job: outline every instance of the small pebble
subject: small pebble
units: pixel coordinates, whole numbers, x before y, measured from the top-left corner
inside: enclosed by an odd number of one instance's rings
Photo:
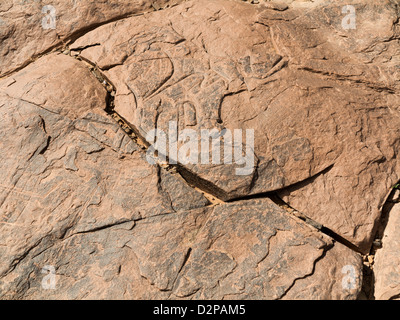
[[[381,248],[382,246],[382,240],[379,239],[375,239],[373,242],[373,246],[377,248]]]
[[[373,264],[374,260],[374,256],[370,255],[368,257],[368,262],[371,264]]]

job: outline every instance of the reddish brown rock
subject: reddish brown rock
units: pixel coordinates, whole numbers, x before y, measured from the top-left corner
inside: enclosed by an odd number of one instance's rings
[[[28,0],[17,3],[8,0],[0,4],[0,118],[0,144],[3,151],[0,157],[0,299],[356,299],[362,287],[362,267],[360,254],[333,239],[345,238],[365,252],[369,251],[385,201],[393,185],[399,181],[399,70],[399,0],[374,1],[281,1],[253,5],[242,1],[212,0],[180,1],[135,1],[109,2],[52,3],[57,10],[57,29],[42,29],[41,2]],[[236,170],[244,164],[181,164],[177,168],[147,163],[145,148],[131,131],[144,138],[154,128],[168,131],[169,121],[176,121],[181,129],[253,129],[255,133],[255,168],[247,175],[238,175]],[[390,213],[382,248],[375,256],[375,298],[398,299],[397,209],[396,205]],[[343,29],[343,6],[352,5],[356,11],[356,29]],[[132,128],[113,119],[112,112],[119,114]],[[275,195],[297,210],[289,210]],[[62,48],[64,54],[47,52]]]
[[[192,296],[196,299],[356,299],[362,281],[360,256],[340,244],[334,243],[311,227],[296,219],[270,201],[258,201],[242,201],[216,207],[198,234],[189,257],[178,279],[174,294],[180,297]],[[345,277],[341,270],[348,265],[355,271],[351,287],[342,285]]]
[[[107,0],[95,1],[85,0],[77,2],[70,0],[56,0],[49,2],[44,2],[36,0],[3,0],[0,4],[0,77],[28,64],[34,59],[46,52],[63,46],[71,40],[86,32],[110,21],[133,15],[141,14],[176,4],[180,0],[135,0],[111,1]],[[53,21],[51,17],[55,17],[55,24]]]
[[[129,221],[139,220],[146,217],[175,212],[183,208],[190,209],[206,205],[208,201],[201,195],[167,174],[160,175],[160,169],[147,163],[143,154],[133,142],[104,110],[106,91],[84,64],[64,55],[48,55],[14,76],[11,81],[0,82],[0,94],[2,98],[2,114],[1,141],[2,149],[8,151],[1,154],[0,168],[2,173],[1,196],[0,248],[2,259],[0,270],[2,276],[10,272],[26,254],[33,250],[45,250],[56,239],[63,239],[73,233],[86,232]],[[169,191],[178,195],[184,193],[186,202],[182,203],[169,196]],[[165,183],[174,184],[169,190],[162,189]]]
[[[243,202],[210,208],[146,218],[136,222],[128,222],[95,230],[73,233],[63,239],[57,240],[46,251],[29,253],[27,257],[16,266],[14,271],[6,275],[0,284],[7,294],[1,298],[36,299],[239,299],[355,299],[361,287],[361,260],[359,255],[327,238],[302,222],[295,219],[269,201],[243,201]],[[55,267],[56,289],[42,289],[43,277],[40,267],[50,265]],[[347,276],[340,271],[346,266],[351,266],[355,271],[351,287],[344,287],[342,281]]]
[[[106,91],[84,63],[64,55],[51,54],[39,60],[0,84],[2,123],[2,146],[9,151],[1,154],[1,232],[0,299],[170,299],[227,298],[280,299],[289,296],[308,299],[334,298],[354,300],[361,288],[361,257],[290,214],[268,199],[210,206],[206,199],[176,176],[146,163],[144,154],[103,109],[106,102]],[[339,270],[349,264],[356,270],[351,288],[343,287],[341,280],[344,276]],[[47,281],[46,269],[54,273],[54,288]],[[321,264],[330,267],[329,276],[321,272]]]
[[[382,235],[382,248],[378,249],[374,260],[374,273],[375,277],[374,294],[375,299],[380,300],[399,300],[400,296],[400,258],[399,254],[400,246],[400,238],[399,234],[400,228],[400,207],[399,203],[389,205],[390,211],[384,213],[388,214],[388,219],[386,223],[386,227]],[[397,196],[395,197],[395,201],[400,201],[399,194],[397,191]]]
[[[395,3],[370,1],[366,4],[354,1],[358,23],[355,30],[345,30],[342,25],[344,2],[307,5],[307,15],[301,7],[278,10],[231,1],[190,1],[173,8],[142,17],[132,18],[102,26],[77,40],[71,49],[89,47],[81,52],[82,56],[103,69],[116,88],[115,110],[132,124],[143,137],[152,129],[157,128],[168,132],[168,124],[171,120],[179,122],[179,128],[201,129],[255,129],[255,169],[250,175],[240,176],[235,173],[239,165],[185,165],[194,176],[208,182],[208,190],[223,199],[229,199],[278,190],[289,204],[320,223],[330,228],[358,246],[364,251],[369,251],[371,237],[382,207],[390,188],[399,178],[399,163],[397,159],[400,141],[398,110],[399,72],[397,59],[399,51],[398,11]]]

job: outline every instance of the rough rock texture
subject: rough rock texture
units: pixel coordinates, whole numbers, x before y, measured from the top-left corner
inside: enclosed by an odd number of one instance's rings
[[[390,299],[395,300],[400,300],[400,272],[399,268],[400,264],[400,258],[399,254],[400,250],[400,205],[398,202],[400,198],[398,193],[396,199],[397,203],[392,206],[388,218],[387,224],[382,237],[382,248],[378,250],[375,256],[374,270],[375,272],[375,299],[380,300],[386,300]]]
[[[175,176],[145,162],[143,153],[122,130],[103,110],[106,99],[106,91],[83,63],[64,55],[51,54],[39,60],[0,84],[2,124],[1,142],[9,151],[1,154],[2,190],[1,206],[2,218],[0,223],[1,235],[0,297],[4,299],[32,299],[133,298],[137,299],[164,298],[238,298],[275,299],[288,297],[317,299],[328,298],[356,298],[361,285],[361,272],[357,274],[356,285],[350,290],[344,289],[337,279],[343,277],[340,271],[343,266],[352,265],[358,271],[361,267],[361,260],[358,254],[332,240],[286,212],[270,200],[247,201],[210,207],[207,198],[190,188]],[[57,287],[55,291],[42,289],[42,268],[48,264],[57,269]]]
[[[52,246],[55,239],[64,239],[75,233],[83,233],[130,221],[138,220],[157,215],[172,213],[182,209],[188,210],[208,204],[208,200],[185,184],[166,174],[161,177],[159,169],[148,164],[134,143],[102,109],[105,103],[106,91],[83,64],[65,55],[48,55],[15,76],[11,82],[0,82],[1,108],[1,133],[2,149],[8,151],[2,153],[0,163],[2,175],[1,192],[1,244],[0,248],[2,259],[0,267],[0,275],[3,276],[13,270],[29,252],[43,251]],[[185,194],[185,202],[174,200],[168,193]],[[175,185],[167,190],[162,189],[164,184]]]
[[[177,0],[170,1],[166,0],[102,0],[98,1],[84,0],[55,0],[50,2],[39,0],[2,0],[0,4],[0,75],[7,74],[28,64],[31,60],[50,50],[60,47],[87,31],[107,22],[129,16],[148,12],[181,2]],[[42,12],[42,8],[49,5],[53,6],[55,10],[56,22],[55,28],[44,29],[41,21],[49,15],[49,11]],[[51,20],[47,19],[45,25],[49,24]]]
[[[361,273],[356,274],[354,289],[343,289],[342,282],[336,280],[344,277],[340,269],[349,264],[359,271],[361,266],[360,256],[339,244],[333,245],[331,240],[304,224],[287,215],[284,211],[269,201],[250,201],[147,218],[136,222],[127,222],[94,231],[79,232],[55,241],[48,249],[30,253],[12,272],[4,277],[2,289],[8,293],[2,298],[66,299],[254,299],[355,299],[361,283]],[[57,270],[57,290],[53,291],[41,289],[42,274],[38,271],[37,265],[54,265]]]
[[[4,151],[0,156],[0,299],[356,299],[363,282],[361,253],[368,253],[378,227],[383,207],[394,184],[399,181],[400,112],[400,32],[399,28],[400,4],[398,0],[289,1],[269,2],[256,5],[234,0],[146,1],[55,1],[51,4],[57,9],[57,29],[42,29],[42,1],[6,1],[0,3],[0,145]],[[146,143],[140,143],[153,128],[168,130],[169,121],[177,121],[179,129],[255,129],[254,170],[248,175],[236,175],[242,164],[181,164],[175,168],[146,162]],[[390,212],[382,248],[377,252],[375,267],[375,297],[379,299],[399,298],[397,217],[399,212],[397,204]],[[348,30],[342,28],[343,6],[352,4],[357,9],[357,28]],[[56,289],[43,288],[44,266],[54,266],[56,275]]]
[[[105,25],[81,37],[71,48],[89,48],[81,51],[81,55],[104,70],[117,89],[116,110],[144,136],[155,127],[168,132],[169,120],[178,121],[179,128],[204,129],[255,129],[255,143],[256,167],[251,175],[237,176],[234,171],[241,165],[187,165],[192,174],[212,183],[211,191],[224,200],[287,188],[279,193],[289,204],[315,220],[330,228],[367,252],[371,244],[371,236],[389,189],[399,178],[399,163],[397,156],[400,145],[398,82],[400,71],[398,66],[400,54],[398,20],[399,12],[394,2],[369,1],[369,5],[360,5],[357,30],[353,31],[343,30],[341,24],[342,2],[311,7],[306,11],[294,8],[282,11],[271,10],[230,1],[188,1],[174,8]]]

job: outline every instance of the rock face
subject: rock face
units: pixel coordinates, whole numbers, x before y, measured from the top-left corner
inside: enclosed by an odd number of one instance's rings
[[[327,4],[309,8],[306,15],[299,9],[280,11],[245,5],[230,1],[204,1],[186,2],[174,8],[141,17],[130,18],[103,26],[85,35],[72,45],[71,49],[88,48],[81,51],[81,56],[102,68],[117,90],[115,109],[145,137],[154,127],[168,132],[170,121],[176,121],[179,128],[188,128],[200,131],[204,129],[253,129],[255,133],[255,167],[251,174],[241,176],[235,173],[239,165],[187,165],[188,169],[196,176],[211,183],[210,191],[225,200],[249,195],[281,190],[280,195],[292,206],[335,231],[367,252],[371,244],[371,236],[390,187],[400,179],[397,155],[400,145],[400,134],[398,113],[399,46],[398,13],[394,3],[370,1],[373,8],[360,10],[359,27],[353,32],[344,30],[341,24],[341,3]],[[379,16],[373,13],[374,8],[380,11]]]
[[[389,207],[392,207],[387,218],[386,227],[382,236],[382,247],[377,252],[375,256],[375,262],[374,266],[375,274],[375,298],[379,300],[399,300],[400,296],[400,274],[399,270],[400,260],[399,254],[400,244],[400,238],[399,234],[400,226],[400,207],[399,202],[400,199],[398,191],[395,198],[396,204],[393,204]]]
[[[399,1],[364,1],[268,2],[257,5],[232,0],[146,1],[87,1],[54,1],[52,5],[57,12],[55,29],[43,27],[42,1],[4,2],[0,6],[0,99],[1,127],[0,186],[0,299],[357,299],[363,282],[361,253],[368,253],[380,221],[382,209],[394,184],[399,181],[400,112],[400,58]],[[199,136],[204,129],[214,130],[228,142],[227,132],[243,131],[241,151],[255,156],[244,175],[243,162],[205,163],[178,163],[176,167],[148,161],[149,134],[155,129],[169,132],[172,123]],[[397,206],[391,211],[382,249],[376,254],[376,299],[398,298]],[[343,7],[350,5],[356,10],[356,29],[345,29]],[[29,12],[39,12],[28,19],[19,19]],[[250,132],[254,132],[254,146],[248,144]],[[226,148],[218,147],[225,157]]]
[[[171,1],[167,0],[154,0],[150,1],[144,0],[102,0],[94,2],[89,0],[65,0],[59,0],[51,1],[51,4],[41,0],[3,0],[0,4],[0,39],[1,43],[0,52],[0,74],[7,74],[28,64],[31,60],[61,45],[102,24],[128,16],[141,14],[182,2],[178,0]]]

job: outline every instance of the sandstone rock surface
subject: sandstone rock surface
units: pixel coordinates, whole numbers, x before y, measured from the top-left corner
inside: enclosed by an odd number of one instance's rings
[[[52,54],[42,58],[15,75],[9,80],[0,82],[2,101],[2,142],[9,150],[1,156],[1,171],[5,174],[2,179],[1,264],[0,297],[4,299],[102,299],[207,298],[211,299],[234,298],[275,299],[291,296],[298,298],[355,298],[361,286],[361,260],[358,254],[338,244],[303,222],[290,215],[270,200],[247,201],[210,207],[208,200],[173,175],[147,163],[142,152],[122,130],[103,110],[107,92],[83,63],[64,55]],[[344,265],[352,265],[358,271],[355,288],[344,289],[337,279],[343,276],[340,271]],[[57,290],[44,290],[42,286],[42,267],[51,265],[57,270]],[[327,268],[319,267],[327,262]]]
[[[382,236],[382,247],[377,252],[375,256],[374,270],[375,272],[375,298],[378,300],[399,300],[400,296],[400,269],[399,271],[400,261],[399,253],[400,247],[400,238],[399,234],[400,222],[400,206],[398,202],[390,207],[392,207],[389,213],[386,227]],[[399,201],[399,193],[397,193],[396,201]]]
[[[382,216],[382,210],[394,185],[400,180],[399,154],[400,140],[400,57],[399,0],[289,1],[266,2],[256,5],[235,0],[143,1],[53,1],[57,14],[56,29],[43,29],[43,1],[4,1],[0,5],[0,144],[3,151],[0,156],[0,299],[357,299],[363,283],[361,253],[369,252]],[[176,166],[148,163],[146,135],[153,129],[168,131],[171,120],[177,123],[179,130],[254,130],[254,148],[246,149],[245,135],[242,142],[245,152],[254,151],[255,160],[249,174],[237,175],[243,163],[181,163]],[[375,298],[392,299],[399,297],[398,204],[391,209],[382,247],[375,256]],[[343,7],[350,5],[356,9],[356,29],[343,29]],[[47,268],[53,268],[57,286],[51,290],[45,289],[43,281]]]
[[[0,75],[7,74],[28,64],[34,59],[45,53],[57,48],[65,46],[68,42],[91,29],[108,22],[132,15],[138,15],[178,3],[179,0],[170,1],[166,0],[121,0],[102,0],[98,1],[82,0],[55,0],[50,2],[39,0],[2,0],[0,4]],[[54,16],[55,25],[51,20]]]
[[[251,174],[240,176],[234,172],[241,165],[185,165],[190,172],[211,184],[210,191],[224,200],[279,190],[280,195],[292,206],[343,236],[366,252],[371,244],[371,238],[388,191],[400,179],[397,155],[400,146],[399,107],[399,49],[398,8],[393,1],[372,1],[360,8],[358,28],[354,31],[342,30],[340,10],[344,2],[326,3],[308,9],[307,14],[296,8],[280,11],[247,5],[232,1],[202,1],[189,1],[170,9],[105,25],[83,36],[72,45],[71,49],[88,48],[80,51],[82,56],[102,69],[116,88],[115,110],[131,124],[145,137],[150,130],[157,128],[168,132],[169,121],[177,121],[179,128],[191,128],[200,133],[202,129],[253,129],[255,133],[255,167]]]
[[[83,233],[152,216],[171,213],[183,209],[188,210],[208,204],[208,200],[179,181],[165,174],[161,177],[159,169],[147,163],[137,147],[115,122],[102,109],[105,103],[106,91],[83,64],[70,57],[53,54],[41,59],[13,77],[13,82],[0,82],[2,102],[1,112],[2,116],[1,136],[3,149],[8,149],[1,156],[2,183],[1,188],[1,249],[2,260],[0,270],[1,277],[9,273],[28,253],[36,250],[40,252],[52,246],[55,239],[64,239],[75,233]],[[185,194],[185,203],[173,199],[168,192]],[[174,184],[168,191],[163,189],[163,184]]]

